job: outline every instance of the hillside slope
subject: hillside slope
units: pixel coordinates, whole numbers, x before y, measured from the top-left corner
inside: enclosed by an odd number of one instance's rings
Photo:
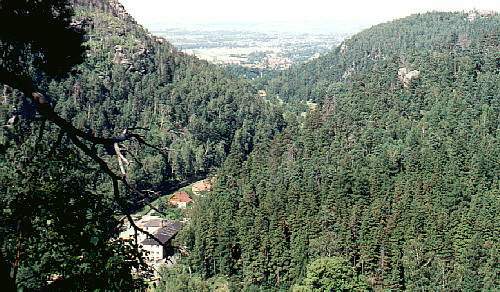
[[[277,95],[286,100],[310,100],[319,101],[324,97],[333,93],[338,82],[350,82],[359,76],[378,69],[377,64],[396,59],[402,68],[413,63],[412,56],[421,51],[429,51],[446,53],[452,51],[472,51],[480,47],[483,42],[498,42],[499,32],[498,14],[487,12],[472,11],[467,13],[433,13],[417,14],[391,22],[377,25],[346,40],[332,52],[313,61],[284,72],[280,76],[265,81],[268,92]]]
[[[232,77],[217,66],[177,51],[168,41],[151,35],[131,18],[118,1],[90,0],[76,0],[76,23],[86,29],[88,50],[86,60],[78,69],[79,73],[59,83],[54,82],[48,86],[50,95],[58,97],[56,110],[71,120],[77,127],[104,136],[116,135],[127,128],[148,128],[144,133],[148,141],[165,150],[168,154],[146,149],[129,149],[129,153],[138,158],[138,162],[130,165],[130,176],[135,178],[138,184],[155,188],[211,171],[222,162],[230,151],[249,153],[257,140],[271,137],[284,126],[280,110],[260,98],[248,82]]]
[[[179,185],[204,176],[218,168],[229,154],[247,156],[260,141],[268,141],[285,126],[281,109],[260,98],[248,82],[232,77],[216,66],[178,52],[165,40],[154,37],[132,19],[116,0],[76,0],[76,18],[64,1],[15,1],[0,4],[0,14],[10,16],[6,19],[12,27],[21,28],[22,33],[10,35],[10,30],[1,29],[0,47],[7,48],[0,58],[3,79],[13,83],[3,87],[0,105],[0,279],[6,290],[53,291],[143,291],[151,272],[137,243],[117,238],[125,219],[133,225],[132,213],[154,198]],[[80,61],[80,34],[74,25],[86,31],[86,60],[67,75],[67,71]],[[48,75],[47,64],[59,75]],[[56,62],[49,57],[57,55]],[[21,84],[30,88],[15,87]],[[24,71],[17,74],[17,67]]]
[[[258,147],[245,162],[234,156],[226,162],[219,175],[215,192],[197,207],[185,239],[191,253],[186,263],[205,278],[230,275],[230,282],[240,288],[265,287],[272,290],[294,287],[298,291],[367,289],[364,284],[376,290],[496,290],[499,286],[498,266],[500,229],[500,140],[500,110],[499,15],[468,21],[463,13],[431,13],[415,16],[374,27],[353,37],[328,56],[300,68],[312,69],[299,76],[299,68],[283,74],[280,88],[289,88],[288,98],[317,98],[322,108],[309,113],[304,125],[290,126],[272,142]],[[344,77],[346,68],[354,68],[352,75]],[[299,91],[303,89],[309,91],[303,97]]]

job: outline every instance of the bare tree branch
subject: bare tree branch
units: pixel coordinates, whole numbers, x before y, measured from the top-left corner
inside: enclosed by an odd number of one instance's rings
[[[125,214],[126,217],[129,222],[134,229],[134,230],[141,232],[155,241],[161,246],[164,246],[164,243],[162,242],[156,237],[147,231],[136,225],[131,215],[129,214]]]
[[[0,80],[10,86],[19,90],[23,93],[25,98],[29,98],[35,105],[38,113],[43,117],[44,121],[48,121],[56,125],[61,129],[55,147],[59,144],[65,132],[68,138],[72,141],[74,145],[95,162],[104,173],[109,176],[112,181],[113,189],[113,196],[135,232],[141,232],[158,243],[162,246],[165,245],[156,236],[141,228],[135,223],[123,200],[120,196],[119,181],[129,190],[146,198],[147,196],[130,185],[126,179],[126,174],[123,162],[129,164],[128,160],[124,157],[118,144],[119,143],[134,139],[140,143],[163,153],[165,150],[146,142],[139,134],[129,132],[129,130],[148,130],[145,128],[137,128],[125,129],[120,136],[112,138],[97,137],[89,133],[87,133],[75,127],[69,122],[57,114],[48,100],[42,93],[38,92],[30,81],[16,78],[0,71]],[[102,159],[93,148],[89,148],[84,142],[85,141],[94,145],[101,145],[114,148],[118,157],[119,162],[122,175],[119,175],[112,171],[107,162]],[[44,124],[41,129],[41,133],[43,132]]]
[[[117,157],[117,158],[122,175],[126,176],[126,174],[127,174],[125,169],[124,164],[128,166],[129,165],[129,161],[124,157],[118,144],[119,143],[115,143],[114,145],[114,149],[116,153]]]

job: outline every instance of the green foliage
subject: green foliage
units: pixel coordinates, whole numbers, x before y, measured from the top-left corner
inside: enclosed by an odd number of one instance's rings
[[[138,271],[147,270],[140,263],[140,254],[131,246],[115,239],[119,221],[113,219],[117,210],[107,191],[99,188],[95,184],[104,184],[98,171],[71,146],[61,144],[68,141],[62,132],[56,139],[54,128],[44,120],[37,122],[33,107],[19,97],[18,90],[26,94],[43,87],[47,81],[57,77],[62,77],[76,64],[81,62],[83,53],[82,32],[71,24],[73,11],[66,0],[42,1],[1,1],[0,6],[0,83],[13,87],[4,86],[1,118],[2,124],[0,154],[0,280],[5,290],[57,290],[72,291],[108,289],[114,290],[141,289],[144,282],[131,275],[132,268]],[[48,107],[48,102],[37,100],[41,106]],[[61,38],[67,43],[63,47],[60,43]]]
[[[368,285],[363,280],[359,279],[355,272],[350,265],[349,262],[342,258],[335,257],[333,258],[320,258],[315,260],[308,265],[306,275],[301,284],[293,286],[293,291],[364,291],[368,290]]]
[[[37,86],[56,100],[56,111],[79,128],[99,136],[115,136],[127,128],[142,128],[144,139],[159,149],[150,149],[133,143],[127,144],[128,176],[136,189],[164,190],[219,169],[214,191],[196,202],[189,225],[179,237],[190,253],[184,266],[164,271],[159,290],[198,291],[237,289],[252,291],[294,288],[298,290],[366,289],[364,279],[373,289],[408,290],[495,290],[498,286],[500,145],[498,139],[500,114],[498,48],[499,15],[495,14],[468,21],[466,13],[427,13],[380,25],[352,37],[331,54],[267,80],[267,92],[297,104],[287,113],[277,99],[262,100],[248,81],[235,77],[218,67],[176,51],[169,43],[151,36],[122,11],[97,0],[77,8],[77,19],[86,32],[87,60],[77,68],[80,73],[58,81],[40,81]],[[32,114],[14,92],[4,92],[0,120],[5,122],[22,107],[22,121],[3,127],[0,136],[0,247],[3,262],[14,264],[18,288],[77,290],[129,290],[142,288],[143,282],[132,275],[132,269],[141,270],[139,254],[129,245],[115,239],[118,214],[142,207],[143,198],[124,192],[120,198],[111,198],[109,181],[64,136]],[[56,74],[38,63],[64,48],[57,42],[46,44],[52,51],[37,51],[39,35],[19,41],[11,34],[0,34],[2,51],[0,83],[12,77],[20,64],[20,79],[45,80],[44,73]],[[67,29],[71,14],[62,1],[19,1],[26,9],[36,2],[45,14],[45,3],[55,3],[62,13],[48,13]],[[303,119],[294,116],[304,108],[303,100],[314,100],[320,107],[309,110]],[[418,78],[406,81],[397,75],[404,71],[418,71]],[[64,280],[49,284],[55,274]],[[78,60],[69,58],[65,70]],[[105,149],[91,149],[104,157]],[[70,29],[74,41],[79,33]]]
[[[365,277],[371,288],[398,290],[493,290],[499,286],[496,263],[499,253],[499,202],[500,147],[498,138],[500,110],[498,58],[498,14],[468,22],[463,13],[429,13],[381,25],[353,37],[346,44],[394,48],[383,52],[382,58],[371,58],[364,47],[349,46],[345,58],[354,58],[363,64],[348,80],[311,84],[322,88],[317,96],[320,108],[309,111],[303,123],[291,124],[270,142],[259,144],[247,158],[236,156],[228,158],[219,172],[214,192],[195,206],[189,228],[185,230],[186,243],[191,253],[188,261],[194,271],[206,277],[225,275],[238,278],[243,287],[288,288],[307,276],[306,266],[317,258],[336,257],[346,258],[348,268]],[[418,70],[421,76],[407,84],[398,79],[399,68]],[[327,76],[342,76],[343,67],[318,66]],[[443,42],[446,38],[466,32],[467,43]],[[292,80],[285,85],[301,90]],[[339,48],[332,56],[343,58]],[[328,57],[315,62],[327,62]]]
[[[118,221],[114,219],[116,211],[109,191],[96,190],[94,186],[97,181],[101,180],[97,170],[89,166],[89,162],[70,147],[64,147],[51,151],[49,145],[55,141],[46,135],[36,147],[36,139],[27,139],[15,148],[10,148],[0,158],[0,209],[2,213],[0,228],[1,248],[5,260],[19,266],[16,281],[18,288],[37,289],[48,287],[70,291],[104,289],[122,290],[141,287],[142,280],[134,278],[131,274],[131,269],[142,269],[139,262],[139,255],[131,245],[116,240]],[[48,286],[51,276],[60,277],[61,281]]]
[[[217,66],[179,52],[168,42],[154,38],[127,17],[117,17],[110,13],[84,6],[76,9],[76,19],[85,25],[88,51],[86,61],[78,68],[79,74],[58,83],[53,82],[48,87],[49,95],[57,97],[57,111],[72,121],[77,127],[102,136],[118,135],[125,128],[148,128],[142,132],[147,141],[166,151],[160,152],[142,147],[133,147],[127,152],[135,158],[129,170],[130,177],[137,183],[139,188],[164,189],[186,179],[190,180],[208,173],[220,166],[232,149],[248,154],[259,141],[267,139],[285,127],[281,108],[262,99],[248,81],[233,76]]]
[[[296,66],[282,73],[278,76],[272,76],[259,81],[267,90],[268,94],[278,95],[285,100],[308,100],[321,101],[325,98],[338,94],[338,84],[352,83],[361,80],[357,77],[385,70],[380,65],[383,61],[398,58],[403,65],[412,64],[414,56],[425,51],[439,52],[445,54],[453,50],[471,51],[487,42],[498,42],[498,16],[479,17],[473,21],[468,21],[468,13],[429,13],[417,14],[401,19],[376,25],[349,38],[338,47],[328,54],[310,62]]]
[[[3,1],[0,5],[1,22],[0,37],[0,82],[28,91],[36,89],[52,99],[56,112],[78,128],[97,136],[114,138],[125,129],[138,128],[145,141],[157,148],[127,142],[124,152],[131,163],[127,169],[127,177],[136,189],[170,190],[181,183],[197,179],[221,165],[231,151],[247,156],[256,144],[271,137],[285,127],[281,108],[261,99],[247,81],[233,77],[218,67],[179,52],[166,41],[151,36],[126,13],[117,1],[95,0],[75,0],[76,18],[66,1]],[[3,276],[9,272],[12,262],[19,272],[15,279],[19,288],[40,289],[47,287],[51,274],[61,276],[66,290],[88,290],[97,289],[128,290],[141,286],[142,280],[133,278],[131,268],[139,269],[138,258],[132,247],[113,240],[119,223],[114,217],[142,208],[144,204],[144,197],[122,191],[122,198],[111,198],[109,181],[95,167],[93,163],[76,151],[63,133],[57,138],[57,130],[46,121],[40,121],[34,108],[19,97],[19,92],[6,88],[3,93],[0,114],[2,125],[15,118],[14,122],[0,129],[0,141],[2,196],[0,202],[6,213],[0,242]],[[116,170],[116,157],[105,157],[110,151],[89,143],[89,147]],[[64,76],[71,67],[81,61],[83,48],[87,49],[85,60],[71,76]],[[19,233],[31,240],[20,245]],[[179,211],[172,211],[168,217],[179,218]],[[82,29],[85,30],[85,47],[82,46]],[[46,76],[68,78],[52,80]]]
[[[155,39],[118,9],[103,1],[76,1],[78,5],[75,23],[86,30],[87,59],[77,69],[79,73],[63,80],[37,83],[39,89],[55,99],[56,111],[79,128],[99,136],[115,136],[126,128],[142,127],[148,129],[144,134],[147,142],[166,150],[162,152],[132,144],[127,151],[128,158],[133,162],[129,169],[129,176],[137,188],[167,189],[179,181],[207,173],[222,163],[231,149],[241,149],[249,154],[255,142],[284,127],[278,110],[260,99],[248,83],[231,77],[221,69],[178,52],[168,43]],[[58,249],[69,246],[63,255],[42,257],[41,264],[34,258],[15,259],[16,241],[2,238],[2,247],[7,254],[7,262],[20,261],[18,285],[34,288],[44,286],[50,270],[67,278],[85,277],[80,274],[125,272],[130,278],[131,262],[128,250],[122,257],[121,247],[107,247],[108,241],[116,235],[117,222],[108,219],[118,214],[115,198],[109,198],[109,184],[91,167],[92,163],[82,158],[69,147],[66,163],[81,163],[83,169],[78,171],[67,166],[68,173],[60,171],[57,158],[51,156],[40,166],[32,154],[23,166],[18,151],[23,140],[40,128],[39,140],[28,145],[25,151],[31,151],[43,157],[45,153],[62,151],[59,145],[69,142],[63,137],[58,143],[56,137],[47,138],[43,135],[45,122],[33,121],[34,114],[26,115],[27,109],[35,111],[16,99],[17,92],[5,93],[1,119],[5,122],[21,108],[21,122],[14,126],[24,129],[2,128],[2,165],[6,170],[2,186],[9,196],[2,196],[10,217],[4,233],[16,237],[17,229],[15,219],[21,215],[23,222],[47,222],[44,217],[58,214],[64,234],[54,231]],[[81,50],[72,50],[74,41],[81,40],[81,32],[69,26],[72,14],[65,1],[9,1],[1,4],[2,22],[13,20],[9,25],[2,25],[1,38],[2,53],[0,82],[10,78],[13,73],[23,74],[15,78],[39,81],[41,72],[29,71],[39,65],[49,74],[51,68],[66,70],[80,57]],[[81,212],[94,214],[95,220],[67,226],[69,218],[83,214],[59,214],[67,202],[79,196],[97,199],[97,203],[76,200]],[[78,244],[97,246],[95,253],[103,252],[101,257],[83,256],[96,262],[80,271],[67,258],[82,256],[83,248]],[[41,232],[31,234],[40,250],[28,250],[30,244],[22,247],[28,257],[38,254],[54,254],[52,250],[42,250],[41,246],[49,246],[48,239],[42,238]],[[10,173],[22,166],[27,169],[46,170],[42,173],[31,173],[27,179]],[[124,198],[119,198],[132,209],[141,207],[137,202],[144,199],[124,194]],[[53,40],[47,33],[60,37],[55,31],[57,24],[68,33],[61,37],[65,44]],[[24,19],[13,19],[16,10],[31,23],[40,22],[31,26],[17,24]],[[113,277],[101,275],[100,279],[112,286]],[[113,250],[117,258],[109,262],[106,250]],[[86,172],[94,176],[79,182],[79,175]],[[123,282],[124,286],[131,281],[115,275],[114,280]],[[23,198],[22,203],[11,205],[12,197]],[[29,212],[35,203],[43,214]],[[89,284],[86,279],[81,281],[82,289]],[[44,172],[51,180],[47,182],[42,180]],[[55,57],[62,57],[68,64],[59,62]],[[102,228],[102,235],[90,236]],[[56,130],[50,126],[47,130],[52,133]],[[124,268],[113,266],[122,263]],[[53,143],[53,148],[43,147]],[[233,139],[237,131],[239,139]],[[73,238],[73,234],[85,238]],[[7,184],[9,179],[16,183]],[[101,153],[104,149],[94,149]]]
[[[179,292],[184,291],[188,292],[193,291],[208,291],[225,292],[234,291],[230,289],[231,283],[227,278],[223,277],[212,278],[205,280],[199,275],[190,273],[187,267],[182,264],[177,264],[177,266],[172,268],[165,268],[160,271],[161,278],[158,284],[155,285],[155,291],[166,291]]]
[[[161,271],[161,279],[157,286],[155,290],[158,291],[179,291],[177,292],[186,291],[184,292],[193,291],[210,291],[208,283],[203,280],[200,276],[193,276],[189,275],[189,273],[178,267],[172,269],[166,268]]]
[[[82,45],[83,35],[82,31],[71,25],[73,11],[67,0],[48,0],[44,1],[28,0],[17,1],[13,0],[2,0],[0,7],[0,84],[28,86],[31,80],[40,80],[40,75],[47,75],[51,77],[60,77],[66,74],[76,64],[81,63],[84,50]],[[62,38],[65,42],[64,47],[59,43]]]

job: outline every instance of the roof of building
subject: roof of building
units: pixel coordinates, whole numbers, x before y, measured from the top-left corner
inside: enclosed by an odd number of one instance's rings
[[[153,235],[164,244],[173,238],[180,230],[182,226],[182,223],[177,221],[165,221],[164,223],[164,227],[161,228],[156,232]],[[159,245],[159,243],[155,240],[151,238],[148,238],[141,242],[142,245]]]
[[[192,202],[192,200],[188,193],[183,191],[180,191],[180,192],[173,193],[175,194],[168,200],[172,203],[177,203],[181,202],[188,203]]]
[[[206,180],[199,181],[192,185],[192,188],[193,192],[201,192],[210,191],[212,187],[212,184],[210,180],[208,179],[204,179]]]
[[[162,219],[152,219],[147,221],[142,225],[145,227],[161,227],[165,225],[164,222],[166,220]]]

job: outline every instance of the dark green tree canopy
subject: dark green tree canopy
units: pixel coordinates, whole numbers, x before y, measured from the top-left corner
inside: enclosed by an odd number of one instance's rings
[[[76,16],[71,19],[71,8],[63,1],[16,1],[2,2],[3,23],[29,23],[36,33],[24,28],[2,26],[0,70],[0,82],[18,90],[4,92],[4,101],[0,106],[0,121],[7,123],[0,130],[0,166],[2,170],[0,208],[9,212],[3,214],[0,241],[4,282],[26,288],[45,288],[51,275],[61,275],[62,284],[77,290],[104,289],[129,290],[141,283],[141,279],[131,277],[131,268],[141,269],[137,246],[115,241],[118,223],[115,219],[124,217],[133,224],[130,214],[154,198],[151,194],[166,193],[180,184],[206,174],[222,163],[230,151],[249,153],[258,142],[267,140],[284,127],[280,109],[258,98],[254,89],[245,81],[234,78],[216,66],[178,52],[166,41],[158,40],[124,14],[117,1],[97,0],[74,1]],[[17,113],[19,102],[34,104],[32,119],[18,119],[17,123],[10,123],[12,115]],[[64,74],[80,62],[81,51],[87,47],[85,62],[77,66],[78,74]],[[117,163],[118,149],[129,160],[120,167]],[[85,28],[89,36],[82,47],[80,26]],[[93,283],[89,280],[94,276],[101,280]],[[154,190],[145,196],[144,189]],[[77,224],[72,221],[72,216],[78,217]],[[47,103],[49,96],[55,103]],[[46,255],[41,260],[36,254]]]
[[[471,22],[465,13],[425,13],[375,26],[352,37],[329,54],[283,74],[268,84],[268,92],[275,90],[285,100],[315,99],[319,108],[309,110],[297,125],[290,124],[270,142],[257,145],[247,159],[228,159],[219,171],[215,190],[195,206],[190,228],[185,230],[186,243],[192,253],[186,262],[196,273],[209,279],[223,275],[231,277],[244,289],[258,286],[273,289],[288,289],[303,280],[296,288],[303,291],[341,291],[349,286],[351,279],[361,279],[374,290],[499,290],[498,272],[500,208],[500,131],[500,84],[498,59],[500,18],[497,13],[485,14]],[[403,79],[400,72],[413,72],[418,78]]]
[[[6,84],[16,88],[29,86],[30,79],[37,79],[44,75],[48,77],[59,77],[67,73],[73,66],[82,62],[84,50],[83,41],[83,30],[72,22],[73,10],[68,0],[0,0],[0,83]]]

